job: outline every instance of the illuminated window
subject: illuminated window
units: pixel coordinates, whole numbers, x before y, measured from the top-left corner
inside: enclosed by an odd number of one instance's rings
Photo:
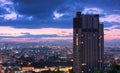
[[[90,37],[87,38],[90,39]]]
[[[81,42],[82,45],[84,42]]]
[[[101,37],[103,36],[99,36],[99,39],[103,38]]]
[[[81,37],[85,36],[83,35],[82,33]]]
[[[84,71],[81,72],[84,73]]]
[[[78,34],[76,34],[76,44],[78,47]]]
[[[88,71],[91,71],[91,69],[88,69]]]
[[[102,60],[98,60],[98,62],[102,62]]]
[[[101,44],[99,43],[100,48],[101,46]]]
[[[82,66],[85,66],[86,64],[87,63],[82,63]]]

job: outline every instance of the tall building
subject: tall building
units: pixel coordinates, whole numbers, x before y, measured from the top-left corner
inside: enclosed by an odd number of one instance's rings
[[[73,65],[73,69],[74,73],[92,73],[96,70],[103,70],[103,62],[104,58],[103,60],[104,54],[104,39],[103,24],[100,24],[99,21],[99,16],[98,14],[92,15],[85,15],[80,13],[82,12],[77,12],[76,16],[73,20],[73,59],[74,57]]]

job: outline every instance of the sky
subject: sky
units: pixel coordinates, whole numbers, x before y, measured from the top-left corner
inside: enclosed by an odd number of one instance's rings
[[[116,41],[120,41],[120,0],[0,0],[0,42],[38,42],[43,41],[70,40],[72,41],[73,31],[73,17],[75,17],[75,13],[79,11],[83,12],[81,13],[84,14],[100,14],[100,18],[98,19],[101,21],[99,22],[104,24],[104,33],[105,41],[107,42],[111,41],[112,42]]]

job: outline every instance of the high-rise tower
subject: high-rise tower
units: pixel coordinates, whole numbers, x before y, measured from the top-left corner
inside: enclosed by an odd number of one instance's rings
[[[99,21],[99,16],[98,14],[92,15],[84,15],[80,13],[82,12],[77,12],[76,16],[73,20],[73,59],[74,57],[73,65],[73,69],[74,73],[92,73],[96,70],[103,70],[103,65],[104,49],[104,39],[103,24],[100,24]]]

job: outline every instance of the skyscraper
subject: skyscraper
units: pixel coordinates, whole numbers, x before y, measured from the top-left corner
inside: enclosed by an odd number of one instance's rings
[[[103,70],[103,65],[104,49],[104,39],[103,24],[100,24],[99,21],[99,16],[98,14],[92,15],[85,15],[80,13],[82,12],[77,12],[76,16],[73,20],[73,59],[74,57],[73,65],[73,69],[74,73],[92,73],[96,70]]]

